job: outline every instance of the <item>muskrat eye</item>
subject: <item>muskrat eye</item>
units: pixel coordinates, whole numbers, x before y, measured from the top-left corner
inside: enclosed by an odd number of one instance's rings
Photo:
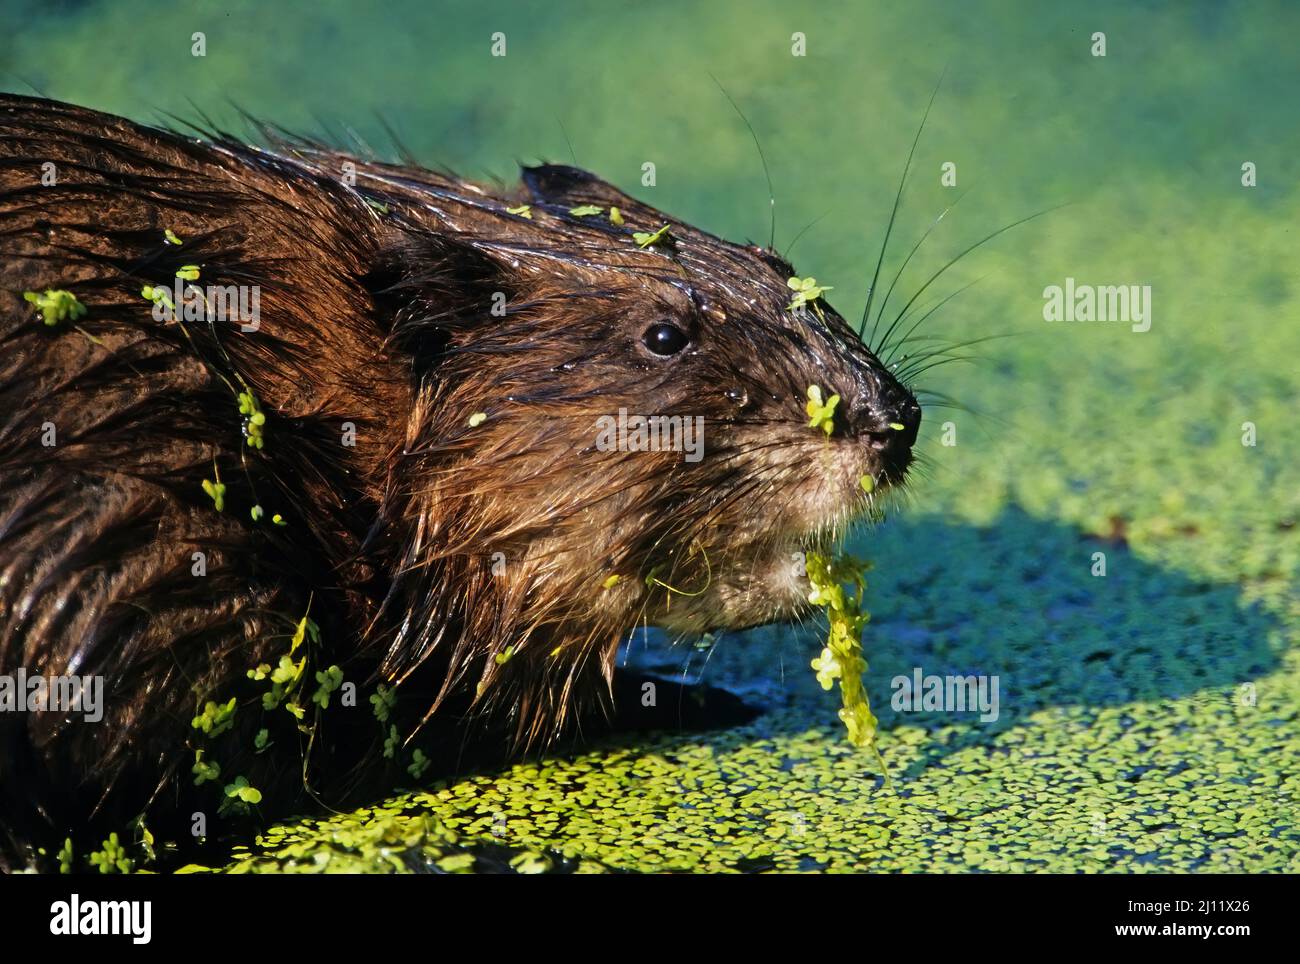
[[[687,335],[680,329],[674,325],[664,322],[660,322],[649,327],[643,335],[643,342],[650,351],[661,356],[670,356],[676,354],[686,347],[689,342]]]

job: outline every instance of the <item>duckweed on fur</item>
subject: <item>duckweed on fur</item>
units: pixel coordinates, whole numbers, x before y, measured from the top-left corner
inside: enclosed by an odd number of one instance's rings
[[[984,278],[919,330],[947,343],[1012,333],[977,347],[975,364],[939,367],[918,381],[986,415],[926,404],[920,446],[932,468],[913,482],[906,507],[851,548],[873,560],[870,697],[895,792],[882,791],[880,771],[852,745],[806,664],[823,646],[825,624],[723,636],[708,654],[634,636],[628,661],[640,670],[697,675],[769,710],[746,728],[651,737],[625,735],[577,753],[428,787],[351,815],[275,825],[237,854],[226,870],[506,870],[519,849],[548,857],[553,868],[921,871],[1300,872],[1300,483],[1295,452],[1300,451],[1300,282],[1289,258],[1300,213],[1293,111],[1286,97],[1258,94],[1279,69],[1279,17],[1161,17],[1131,4],[1103,3],[1098,15],[1162,39],[1136,56],[1092,60],[1061,17],[999,0],[978,44],[944,3],[842,10],[842,28],[820,34],[815,58],[761,57],[736,39],[733,9],[693,6],[690,29],[655,54],[667,95],[629,106],[617,85],[593,93],[583,163],[691,222],[738,239],[768,230],[756,199],[753,142],[729,124],[701,62],[737,92],[773,153],[783,207],[777,245],[788,252],[798,226],[832,210],[792,250],[798,271],[859,280],[888,220],[898,171],[941,62],[953,63],[917,153],[875,304],[912,244],[961,192],[976,185],[919,249],[889,302],[888,323],[927,278],[963,248],[1015,218],[1066,201],[1080,202],[1007,233],[951,267],[916,307]],[[279,29],[250,33],[191,85],[167,84],[189,51],[160,55],[153,34],[190,33],[192,15],[175,4],[150,12],[157,30],[123,38],[132,71],[104,72],[60,16],[32,17],[13,74],[45,71],[109,109],[141,112],[139,90],[172,91],[171,110],[234,98],[256,113],[307,127],[313,104],[286,117],[281,89],[257,83],[257,65],[276,61],[295,77],[356,45],[332,3],[308,25],[286,8]],[[626,47],[591,41],[604,27],[587,8],[559,9],[532,28],[558,79],[526,100],[505,95],[517,79],[484,80],[477,124],[428,125],[414,151],[452,151],[510,178],[521,145],[558,154],[560,131],[535,139],[530,123],[571,109],[574,79],[625,72]],[[1156,302],[1152,328],[1043,322],[1041,290],[1068,277],[1095,284],[1151,284]],[[892,679],[914,672],[999,676],[999,718],[894,709]],[[424,85],[397,108],[419,117],[461,117],[467,97],[462,85]],[[320,95],[335,118],[372,117],[375,84],[354,84]],[[747,4],[753,37],[789,37],[789,3]],[[482,45],[449,43],[439,53],[447,76],[482,77]],[[683,166],[652,192],[639,191],[629,161],[645,153]],[[638,27],[647,36],[679,28],[680,4],[637,4]],[[399,81],[422,68],[428,52],[418,44],[392,50],[386,66]],[[853,322],[866,298],[864,283],[841,280],[828,297]],[[812,129],[824,140],[814,164],[782,132]],[[118,6],[87,5],[84,33],[108,30]],[[899,59],[923,22],[935,56]],[[445,14],[408,1],[396,16],[438,22]],[[940,184],[939,164],[959,160],[961,188]],[[866,90],[874,91],[872,122],[850,124]],[[1241,186],[1239,164],[1260,161],[1260,186]],[[631,147],[646,129],[656,132],[653,153]],[[286,46],[282,37],[312,27],[311,42]],[[1255,130],[1270,132],[1262,157],[1251,156]],[[1242,444],[1242,423],[1258,427],[1257,445]],[[752,96],[746,86],[762,82],[782,96]],[[1248,99],[1251,112],[1218,109]]]
[[[75,321],[84,316],[88,310],[71,291],[47,289],[42,292],[27,291],[23,293],[24,299],[39,311],[46,326],[54,326],[65,320]]]

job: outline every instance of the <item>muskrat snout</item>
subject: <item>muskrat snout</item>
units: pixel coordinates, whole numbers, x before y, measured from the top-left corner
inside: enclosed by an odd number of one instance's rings
[[[912,449],[917,439],[922,414],[920,405],[906,388],[886,374],[882,386],[873,393],[859,397],[857,404],[850,404],[845,421],[845,431],[860,439],[876,454],[882,465],[884,482],[898,482],[910,464]]]

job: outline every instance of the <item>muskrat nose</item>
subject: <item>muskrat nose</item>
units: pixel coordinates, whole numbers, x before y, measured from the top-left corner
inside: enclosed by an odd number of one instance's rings
[[[918,435],[922,414],[920,406],[912,396],[907,395],[895,404],[887,426],[893,433],[898,442],[910,449],[915,443]]]
[[[921,420],[921,408],[914,398],[902,387],[887,386],[878,393],[861,395],[849,408],[846,429],[847,433],[867,441],[877,450],[889,449],[903,451],[909,450],[915,444]]]
[[[897,482],[901,480],[912,460],[912,450],[917,438],[921,417],[920,407],[910,395],[900,390],[899,394],[881,403],[883,399],[876,399],[876,404],[868,407],[860,417],[853,420],[853,428],[858,438],[874,451],[879,460],[881,474],[877,481]]]

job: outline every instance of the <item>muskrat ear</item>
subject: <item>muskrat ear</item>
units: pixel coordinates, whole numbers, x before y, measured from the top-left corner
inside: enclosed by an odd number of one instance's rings
[[[588,171],[567,165],[540,165],[532,167],[521,167],[521,178],[535,203],[570,207],[587,203],[594,203],[609,207],[619,207],[624,214],[643,215],[646,222],[663,219],[657,210],[630,197],[617,188]]]
[[[572,199],[575,195],[587,193],[592,186],[610,186],[594,175],[582,169],[565,165],[541,165],[531,167],[521,166],[521,178],[535,201],[542,203],[558,203]]]

